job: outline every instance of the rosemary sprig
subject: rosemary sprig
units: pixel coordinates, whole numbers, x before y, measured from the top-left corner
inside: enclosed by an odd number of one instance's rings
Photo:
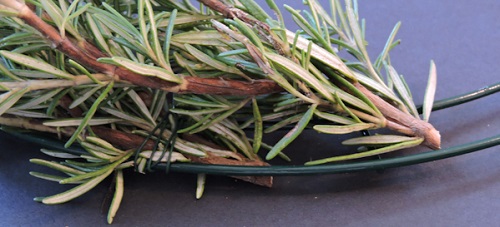
[[[346,0],[344,9],[339,0],[331,0],[331,15],[315,0],[306,1],[311,12],[301,12],[285,6],[301,30],[294,33],[286,29],[280,10],[272,0],[266,1],[279,17],[275,20],[253,1],[231,1],[231,6],[217,0],[198,0],[203,4],[200,10],[187,1],[151,0],[127,1],[94,1],[88,4],[81,1],[23,0],[0,0],[0,28],[5,36],[0,41],[0,90],[0,124],[54,134],[66,140],[67,147],[77,141],[86,151],[78,161],[67,160],[59,163],[36,160],[32,161],[66,173],[69,178],[38,173],[32,175],[45,179],[79,185],[67,192],[37,200],[50,204],[66,202],[88,191],[108,176],[115,172],[115,192],[107,220],[111,223],[123,196],[123,169],[133,166],[142,174],[157,163],[186,162],[231,165],[269,165],[259,158],[264,155],[267,161],[277,156],[287,159],[286,148],[308,125],[320,133],[343,134],[369,129],[388,128],[405,135],[383,135],[347,140],[346,145],[369,145],[374,148],[369,151],[307,162],[307,165],[355,159],[423,144],[435,149],[440,147],[439,133],[428,121],[434,96],[436,76],[435,64],[431,63],[429,83],[425,98],[423,120],[420,119],[405,81],[390,62],[389,51],[400,42],[394,40],[400,24],[396,24],[379,56],[373,63],[367,53],[363,19],[359,19],[356,1]],[[270,146],[262,142],[266,134],[286,126],[293,127],[276,145]],[[253,183],[270,186],[273,177],[239,177]],[[197,184],[196,198],[201,196],[206,179],[204,174],[199,174]],[[56,151],[44,152],[60,159],[74,157]],[[253,126],[253,140],[243,129]],[[346,55],[352,55],[355,60],[347,60]],[[315,118],[324,122],[316,124]]]

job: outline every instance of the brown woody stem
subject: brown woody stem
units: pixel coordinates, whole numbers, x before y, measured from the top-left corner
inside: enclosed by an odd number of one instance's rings
[[[147,77],[133,72],[125,68],[103,63],[97,61],[98,58],[106,55],[89,43],[83,43],[84,49],[75,44],[69,39],[63,38],[55,28],[45,22],[34,13],[28,6],[24,5],[19,11],[18,17],[37,30],[56,48],[72,59],[92,70],[106,74],[113,77],[117,80],[124,80],[136,85],[156,89],[160,89],[172,92],[181,93],[209,94],[228,95],[246,95],[248,96],[273,93],[283,91],[282,88],[271,80],[256,80],[251,82],[243,81],[214,79],[212,78],[184,77],[183,83],[179,84],[152,77]]]
[[[429,147],[433,149],[440,149],[440,133],[430,124],[401,111],[370,91],[358,82],[352,84],[360,91],[368,97],[387,119],[388,121],[387,127],[394,130],[408,135],[412,135],[424,138],[425,139],[424,144]]]
[[[92,130],[96,135],[112,144],[116,147],[125,150],[137,148],[143,143],[144,137],[116,130],[101,126],[92,126]],[[37,131],[60,135],[64,137],[69,137],[74,133],[74,128],[70,128],[68,127],[60,129],[43,125],[42,121],[38,120],[22,118],[1,116],[0,119],[0,125]],[[241,155],[241,160],[229,159],[212,155],[209,152],[207,157],[201,157],[189,156],[190,160],[195,163],[222,165],[254,166],[264,166],[269,164],[259,160],[250,160],[242,156]],[[239,179],[258,185],[268,187],[272,187],[273,177],[271,176],[233,176],[231,177]],[[154,148],[154,140],[148,140],[144,148],[146,150]]]
[[[97,126],[92,127],[92,131],[101,138],[124,150],[135,149],[141,145],[144,141],[143,137],[133,134],[111,129],[106,127]],[[186,155],[192,162],[196,163],[220,165],[254,166],[268,166],[269,164],[258,159],[254,160],[251,160],[240,154],[234,154],[239,156],[239,160],[232,159],[211,155],[211,153],[207,153],[208,156],[203,158],[199,157]],[[231,177],[262,186],[268,187],[272,187],[273,181],[273,176],[231,176]],[[225,148],[218,146],[218,145],[206,140],[195,134],[183,134],[182,139],[190,142],[202,144],[216,149],[225,150]],[[82,113],[81,109],[77,107],[70,109],[69,107],[73,100],[67,96],[63,96],[60,100],[60,105],[69,112],[72,117],[80,117]],[[143,148],[145,150],[149,150],[154,149],[154,140],[148,140]],[[67,137],[71,136],[72,133],[70,133]]]
[[[358,82],[353,82],[354,86],[367,96],[382,113],[387,119],[387,127],[393,130],[400,132],[404,134],[418,136],[424,138],[425,140],[424,144],[433,149],[440,149],[440,134],[431,124],[415,118],[409,114],[405,113],[391,105],[384,100],[367,89]],[[220,13],[228,18],[237,18],[250,24],[257,24],[266,31],[270,28],[266,25],[261,25],[262,23],[249,17],[248,14],[241,10],[233,7],[228,6],[219,0],[197,0],[212,9]]]
[[[211,79],[192,77],[184,77],[184,82],[180,84],[170,82],[152,77],[145,77],[130,71],[124,68],[98,62],[96,59],[105,55],[89,43],[84,43],[85,50],[76,45],[69,39],[62,38],[57,30],[53,27],[46,23],[40,18],[28,7],[24,5],[17,16],[36,29],[54,45],[56,49],[61,51],[71,58],[83,65],[95,71],[105,73],[118,79],[127,81],[137,85],[179,93],[211,94],[228,95],[254,95],[278,92],[283,90],[279,85],[270,80],[257,80],[252,82],[216,79]],[[387,126],[392,129],[406,134],[418,136],[425,138],[424,144],[434,149],[439,149],[440,145],[440,137],[439,133],[433,126],[426,122],[422,121],[402,112],[379,97],[375,95],[359,83],[353,84],[372,101],[388,120]],[[237,17],[248,23],[264,24],[250,18],[246,13],[238,9],[230,7],[217,0],[198,0],[218,12],[229,18]],[[265,25],[260,25],[264,29],[266,29]]]

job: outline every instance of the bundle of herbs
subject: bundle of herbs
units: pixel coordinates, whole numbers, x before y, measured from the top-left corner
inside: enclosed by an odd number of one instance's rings
[[[288,160],[286,147],[308,127],[320,133],[341,134],[384,128],[394,131],[393,135],[379,134],[348,139],[342,144],[360,147],[356,153],[306,162],[305,166],[362,158],[420,145],[436,149],[440,148],[440,134],[428,121],[433,103],[436,81],[436,68],[432,62],[421,117],[418,112],[406,83],[391,64],[389,51],[400,43],[395,37],[400,25],[396,24],[381,53],[373,62],[367,53],[364,20],[359,19],[356,1],[331,0],[327,10],[315,0],[304,1],[310,10],[300,12],[288,6],[284,6],[301,30],[294,32],[287,30],[280,10],[272,0],[266,1],[278,18],[271,17],[254,1],[236,1],[201,0],[198,8],[189,1],[149,0],[128,1],[4,0],[0,0],[0,24],[2,36],[0,43],[1,65],[0,125],[52,134],[65,141],[66,148],[77,143],[86,151],[80,155],[54,150],[42,150],[45,154],[66,160],[60,162],[32,159],[31,162],[49,167],[65,174],[61,176],[32,172],[33,176],[65,184],[77,184],[74,188],[60,194],[35,199],[46,204],[62,203],[78,197],[112,175],[116,184],[114,197],[109,210],[108,222],[112,222],[123,195],[123,169],[132,167],[142,174],[160,164],[168,165],[173,162],[190,162],[206,164],[260,166],[269,165],[260,157],[270,160],[277,156]],[[277,130],[289,130],[276,144],[264,144],[263,137]],[[272,177],[259,176],[239,178],[261,185],[272,186]],[[206,175],[199,173],[197,197],[201,196]]]

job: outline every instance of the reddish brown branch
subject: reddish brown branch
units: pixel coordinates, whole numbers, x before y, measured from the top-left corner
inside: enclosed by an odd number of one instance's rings
[[[246,160],[243,163],[240,161],[232,159],[228,159],[221,157],[215,156],[211,156],[203,158],[197,157],[190,157],[191,160],[196,160],[195,162],[206,164],[211,164],[220,165],[224,163],[223,165],[232,165],[255,166],[269,166],[269,164],[260,160],[252,160],[245,158],[242,154],[237,154],[241,160]],[[230,177],[238,179],[258,185],[268,187],[272,187],[273,181],[273,176],[232,176]],[[199,136],[195,134],[183,134],[182,138],[188,141],[203,144],[210,147],[217,149],[225,149],[218,145],[206,140]]]
[[[92,131],[99,137],[109,142],[118,148],[123,150],[134,149],[140,146],[144,142],[144,137],[116,130],[101,126],[92,126]],[[48,133],[61,135],[64,137],[70,137],[74,132],[74,128],[64,128],[58,129],[53,127],[45,126],[40,120],[11,117],[2,116],[0,119],[0,125],[2,125]],[[241,155],[241,160],[230,159],[222,157],[215,156],[208,153],[208,157],[196,157],[187,155],[193,163],[197,163],[219,165],[257,166],[264,166],[269,164],[256,160],[250,160],[242,156]],[[231,176],[231,177],[262,186],[268,187],[272,187],[273,177],[271,176]],[[153,149],[154,143],[153,139],[146,142],[144,150]]]
[[[91,127],[95,134],[119,148],[125,150],[138,148],[143,143],[144,137],[139,136],[132,134],[119,131],[104,127]],[[268,166],[269,164],[259,160],[250,160],[239,154],[238,155],[241,160],[231,159],[212,155],[208,152],[206,157],[196,157],[198,156],[187,155],[192,162],[196,163],[218,165],[252,166]],[[258,185],[268,187],[272,187],[273,177],[271,176],[231,176],[231,177],[252,183]],[[199,138],[191,135],[187,137],[183,137],[183,139],[193,142],[200,143],[219,149],[221,148],[214,144],[203,141]],[[154,140],[148,140],[143,149],[146,150],[151,150],[154,146]]]
[[[369,98],[388,120],[387,127],[393,130],[409,135],[413,135],[421,137],[425,139],[424,144],[433,149],[440,149],[440,134],[432,125],[428,123],[415,118],[412,116],[401,111],[388,103],[378,96],[373,93],[357,82],[353,85],[357,88]],[[270,30],[268,25],[254,19],[250,18],[248,14],[241,10],[224,4],[224,3],[218,0],[198,0],[199,2],[229,18],[237,18],[249,24],[256,24],[266,31]]]
[[[187,84],[187,88],[182,88],[177,92],[182,93],[211,94],[225,95],[229,94],[238,95],[249,95],[247,96],[262,94],[273,93],[283,91],[283,89],[278,84],[271,80],[255,80],[251,82],[244,81],[240,81],[217,79],[213,79],[190,77],[185,77]]]
[[[59,105],[64,108],[71,117],[81,117],[83,114],[83,110],[80,110],[82,109],[77,107],[73,108],[69,108],[69,107],[73,101],[68,95],[63,95],[59,100]]]
[[[232,19],[235,17],[233,12],[231,10],[235,8],[232,8],[226,5],[218,0],[197,0],[212,9],[222,14],[224,17]]]
[[[408,135],[414,135],[425,139],[424,144],[429,147],[433,149],[440,149],[440,133],[430,124],[424,121],[418,119],[410,115],[405,113],[393,106],[389,104],[381,98],[379,96],[375,95],[361,84],[356,82],[352,84],[370,99],[387,119],[389,123],[387,125],[388,128],[395,130]]]
[[[90,128],[96,135],[112,144],[118,148],[124,150],[135,149],[141,145],[144,141],[144,137],[129,133],[124,132],[101,126],[94,126]],[[269,164],[260,160],[251,160],[240,154],[237,154],[240,160],[230,159],[212,155],[209,152],[207,157],[199,157],[187,155],[192,162],[197,163],[219,165],[255,166],[268,166]],[[273,176],[231,176],[231,177],[262,186],[268,187],[272,187],[273,181]],[[182,138],[188,141],[205,145],[217,149],[224,150],[225,148],[221,147],[194,134],[184,134]],[[82,111],[77,107],[70,109],[71,99],[67,96],[63,96],[59,103],[72,117],[81,117]],[[154,148],[155,141],[149,139],[144,145],[143,150],[150,150]],[[23,128],[30,127],[36,127],[37,124],[41,124],[41,121],[32,122],[30,126],[23,124]],[[63,135],[67,137],[71,136],[73,130],[72,130]],[[55,128],[52,132],[52,134],[56,132]]]
[[[229,6],[218,0],[197,0],[200,2],[213,10],[214,10],[220,13],[227,18],[234,19],[232,18],[237,18],[251,25],[256,25],[268,32],[271,30],[269,25],[262,22],[254,19],[250,17],[247,13],[237,8],[236,8]]]
[[[147,77],[133,72],[125,68],[103,63],[97,62],[98,58],[106,55],[89,43],[85,42],[81,44],[85,49],[75,44],[69,39],[62,38],[57,30],[45,22],[34,13],[29,7],[25,6],[20,11],[18,17],[26,23],[39,31],[56,48],[72,59],[88,68],[98,72],[104,73],[113,77],[119,77],[115,79],[124,80],[136,85],[156,89],[160,89],[172,92],[181,93],[209,94],[228,95],[256,95],[273,93],[283,91],[281,87],[271,80],[259,80],[252,82],[246,82],[230,80],[212,79],[206,79],[194,77],[184,77],[184,82],[180,84],[174,83],[153,77]]]

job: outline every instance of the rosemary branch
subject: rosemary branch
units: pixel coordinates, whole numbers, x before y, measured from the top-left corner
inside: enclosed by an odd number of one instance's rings
[[[40,174],[34,176],[64,183],[78,183],[77,188],[38,200],[51,204],[65,202],[86,192],[115,172],[116,191],[108,216],[108,223],[113,220],[123,194],[123,169],[133,166],[142,173],[159,163],[186,162],[221,165],[269,165],[260,158],[273,159],[276,155],[288,161],[285,148],[309,126],[321,133],[339,134],[386,128],[405,135],[384,135],[368,136],[345,141],[346,145],[378,144],[374,149],[350,155],[310,161],[307,165],[355,159],[423,144],[434,149],[440,148],[440,133],[427,122],[434,97],[436,73],[435,65],[431,63],[428,88],[425,96],[423,121],[419,117],[406,83],[390,63],[389,50],[398,43],[393,40],[399,27],[398,22],[383,51],[373,63],[368,56],[363,28],[360,24],[355,2],[348,0],[342,5],[339,0],[331,1],[331,14],[316,0],[306,1],[311,13],[303,13],[284,5],[302,30],[294,33],[285,28],[281,11],[272,0],[267,2],[279,19],[275,20],[252,1],[198,0],[207,7],[200,11],[188,1],[161,0],[115,1],[94,1],[97,5],[81,1],[23,0],[0,0],[0,27],[9,35],[0,40],[0,91],[0,125],[46,132],[68,140],[67,146],[76,141],[87,151],[79,157],[85,162],[67,160],[59,163],[36,160],[32,162],[71,174],[69,178]],[[263,143],[265,134],[286,127],[292,129],[273,146]],[[272,186],[272,176],[238,178],[260,185]],[[206,178],[203,174],[198,176],[197,198],[201,197]],[[44,152],[56,157],[71,157],[56,151]],[[342,54],[350,54],[355,60],[343,59]],[[244,130],[250,126],[254,128],[253,135]]]
[[[409,135],[413,135],[421,137],[425,139],[424,144],[433,149],[440,149],[440,134],[431,124],[415,118],[399,110],[374,94],[358,82],[355,80],[350,82],[372,101],[376,107],[380,109],[389,122],[385,126],[396,131]],[[247,13],[239,9],[232,7],[226,5],[220,1],[216,0],[198,0],[209,7],[229,18],[237,18],[250,24],[256,24],[268,32],[270,31],[269,26],[257,20],[250,18]],[[343,64],[338,64],[336,70],[342,71],[346,75],[350,75],[349,79],[355,79],[353,75],[347,67]],[[316,52],[312,52],[313,56]],[[373,68],[371,65],[369,69]]]
[[[24,5],[16,10],[20,11],[17,16],[31,26],[36,29],[50,42],[53,47],[63,52],[70,58],[76,61],[92,70],[106,74],[112,77],[117,76],[119,79],[127,81],[137,85],[156,89],[160,89],[171,92],[182,93],[208,94],[229,95],[255,95],[273,93],[281,91],[281,88],[275,83],[269,80],[261,80],[249,82],[191,77],[184,77],[181,84],[178,84],[152,77],[145,77],[124,68],[108,64],[104,64],[97,61],[98,57],[106,56],[88,42],[84,44],[85,49],[81,48],[69,39],[61,37],[60,33],[56,29],[45,22],[34,13],[27,5]]]

